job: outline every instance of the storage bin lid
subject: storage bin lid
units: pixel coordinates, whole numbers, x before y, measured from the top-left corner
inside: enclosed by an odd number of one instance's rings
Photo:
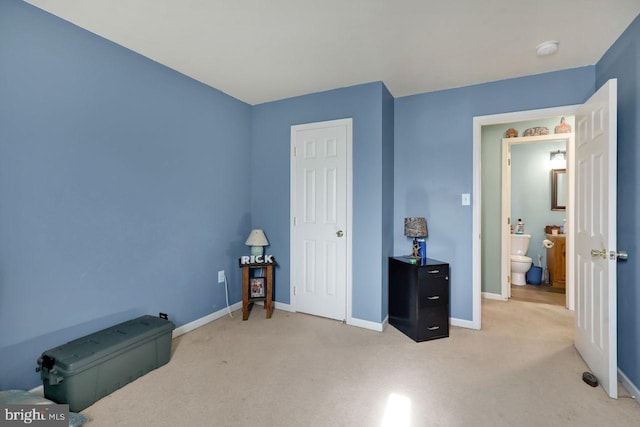
[[[41,355],[55,359],[55,368],[59,371],[72,374],[92,367],[106,359],[159,336],[170,332],[176,327],[173,323],[167,320],[152,316],[146,315],[105,329],[69,342],[61,346],[46,351]],[[43,363],[41,358],[38,363]]]

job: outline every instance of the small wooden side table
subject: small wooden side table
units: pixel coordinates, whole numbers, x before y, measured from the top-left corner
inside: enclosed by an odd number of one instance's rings
[[[243,269],[242,274],[242,296],[243,294],[242,304],[243,320],[247,320],[249,315],[249,304],[252,304],[257,301],[264,301],[264,307],[266,310],[266,315],[267,319],[272,318],[272,302],[273,280],[273,263],[253,263],[251,264],[242,264],[239,266]],[[265,268],[266,284],[265,297],[250,297],[250,269]]]

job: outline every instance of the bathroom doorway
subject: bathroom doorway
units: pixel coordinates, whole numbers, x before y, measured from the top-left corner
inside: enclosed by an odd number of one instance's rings
[[[571,271],[572,249],[568,235],[572,221],[573,179],[572,181],[574,133],[553,133],[553,128],[561,123],[573,130],[574,120],[573,116],[564,118],[559,117],[529,122],[511,123],[513,129],[519,129],[522,136],[522,130],[542,127],[549,130],[549,134],[533,136],[502,138],[501,213],[501,299],[512,298],[535,302],[558,304],[573,309],[573,281],[567,279],[567,273]],[[514,281],[515,272],[512,260],[511,242],[517,223],[525,223],[522,231],[529,244],[524,263],[520,260],[515,268],[531,268],[526,281]],[[501,130],[505,125],[491,126]]]
[[[473,250],[474,286],[474,325],[480,328],[480,318],[476,314],[481,312],[481,298],[508,300],[508,291],[503,293],[503,285],[506,281],[502,280],[503,249],[502,238],[502,150],[501,141],[506,130],[512,127],[519,129],[519,136],[527,127],[525,123],[534,127],[546,120],[550,120],[548,127],[551,134],[554,132],[554,127],[560,123],[560,117],[572,117],[579,106],[566,106],[561,107],[500,114],[474,118],[474,192],[480,195],[480,203],[474,204],[474,230],[482,230],[482,235],[478,234],[478,238]],[[485,144],[486,134],[492,125],[502,125],[503,129],[494,136],[492,144]],[[509,252],[505,249],[505,256]],[[567,153],[569,158],[572,153]],[[568,222],[572,221],[568,216]]]
[[[568,164],[580,162],[579,172],[573,166],[568,177],[571,194],[567,203],[567,226],[572,237],[568,241],[568,255],[567,282],[572,283],[580,292],[580,298],[576,300],[575,346],[591,370],[606,380],[601,382],[611,397],[617,397],[615,385],[616,374],[616,269],[614,263],[620,254],[615,247],[616,241],[616,166],[617,80],[612,79],[602,86],[585,104],[562,107],[473,117],[473,189],[481,203],[474,203],[472,243],[473,263],[473,327],[481,329],[481,314],[483,241],[486,237],[482,224],[483,195],[482,130],[484,126],[502,123],[510,123],[553,116],[579,116],[576,134],[580,141],[579,160],[572,152],[575,147],[567,146]],[[580,228],[576,229],[572,216],[580,219]],[[573,264],[579,254],[580,268]],[[583,235],[596,237],[590,240],[584,239]],[[605,247],[614,246],[607,254]],[[599,160],[600,166],[594,166],[595,160]],[[601,228],[593,232],[594,224]],[[596,287],[602,292],[593,292]]]

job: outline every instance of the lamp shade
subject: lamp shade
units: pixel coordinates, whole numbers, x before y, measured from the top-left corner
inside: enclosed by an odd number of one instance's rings
[[[250,246],[265,246],[270,245],[262,229],[253,229],[250,234],[245,243],[245,245]]]
[[[404,228],[404,232],[405,236],[410,237],[427,237],[428,235],[427,223],[425,217],[412,217],[408,218],[405,218]]]

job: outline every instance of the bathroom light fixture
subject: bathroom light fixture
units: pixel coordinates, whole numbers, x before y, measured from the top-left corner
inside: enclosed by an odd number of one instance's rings
[[[558,169],[565,168],[566,166],[566,151],[557,150],[550,153],[550,157],[552,169]]]
[[[566,152],[565,151],[557,150],[558,151],[551,152],[550,155],[550,160],[553,161],[557,159],[560,160],[565,160],[565,156]]]
[[[552,54],[556,52],[558,49],[559,42],[557,41],[545,41],[537,46],[536,48],[536,52],[538,56],[547,56]]]
[[[262,229],[253,229],[250,234],[244,245],[251,246],[251,255],[255,256],[259,256],[263,255],[264,251],[263,247],[270,245]]]

